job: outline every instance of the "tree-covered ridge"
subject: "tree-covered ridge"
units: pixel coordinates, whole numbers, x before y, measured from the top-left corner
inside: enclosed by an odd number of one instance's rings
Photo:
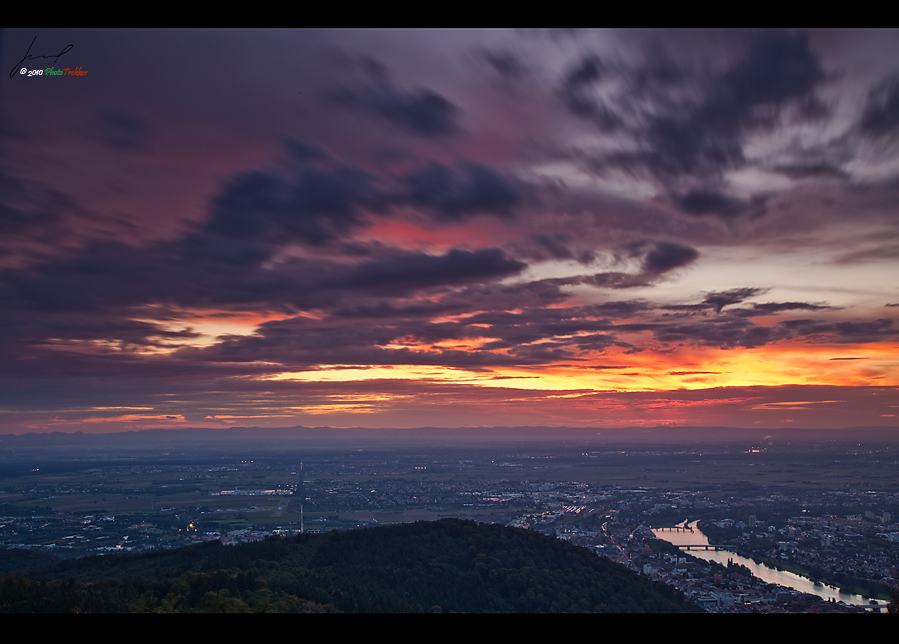
[[[88,558],[58,564],[54,569],[32,570],[29,577],[9,577],[0,584],[0,610],[7,612],[515,612],[701,612],[673,587],[653,582],[587,550],[532,531],[451,519],[353,531],[299,536],[231,547],[214,542],[173,551]]]

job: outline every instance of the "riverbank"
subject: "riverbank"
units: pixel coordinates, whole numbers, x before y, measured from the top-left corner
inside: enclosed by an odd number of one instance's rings
[[[881,602],[889,601],[889,589],[881,584],[864,580],[855,583],[846,575],[839,576],[829,575],[823,570],[812,570],[795,562],[758,554],[758,552],[734,543],[734,531],[720,528],[716,524],[701,520],[694,523],[697,530],[704,535],[710,545],[728,545],[730,550],[737,555],[769,569],[793,574],[806,580],[818,587],[835,589],[839,594],[858,596],[862,603],[870,601],[872,598]],[[876,587],[877,593],[871,593],[872,587]]]
[[[779,567],[766,565],[755,552],[755,559],[739,554],[738,534],[721,530],[714,524],[708,527],[708,535],[702,530],[703,521],[682,522],[679,527],[686,526],[694,530],[683,532],[660,529],[654,533],[656,537],[680,547],[689,545],[694,547],[689,554],[709,562],[713,561],[722,565],[737,564],[748,569],[754,577],[763,583],[809,595],[813,595],[828,602],[839,602],[869,609],[871,601],[862,594],[849,594],[841,593],[839,587],[818,583],[812,578],[787,569],[783,565]],[[694,548],[708,544],[728,547],[720,550],[706,550]],[[775,562],[786,564],[796,564],[793,562]],[[886,604],[881,600],[880,605]]]

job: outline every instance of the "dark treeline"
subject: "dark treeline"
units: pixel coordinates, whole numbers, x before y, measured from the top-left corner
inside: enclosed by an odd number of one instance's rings
[[[171,551],[86,558],[30,568],[0,581],[0,612],[555,612],[702,612],[675,588],[651,581],[587,550],[535,532],[453,519],[352,531],[269,539],[263,542],[233,546],[212,542]]]

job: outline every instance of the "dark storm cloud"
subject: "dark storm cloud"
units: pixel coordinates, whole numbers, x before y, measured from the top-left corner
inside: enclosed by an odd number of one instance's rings
[[[253,170],[237,175],[212,201],[209,220],[193,226],[178,240],[153,242],[138,248],[115,242],[95,243],[69,254],[59,253],[28,271],[7,271],[0,275],[0,300],[11,310],[124,313],[147,304],[238,308],[269,307],[275,310],[345,307],[341,294],[409,296],[422,289],[463,287],[516,274],[526,266],[499,249],[451,250],[443,255],[431,255],[354,242],[348,236],[369,222],[369,215],[386,216],[394,206],[410,207],[444,220],[485,212],[508,216],[523,202],[521,185],[484,164],[462,161],[454,168],[433,164],[398,180],[385,180],[356,166],[338,161],[327,149],[291,137],[284,141],[291,162],[285,171]],[[43,201],[55,207],[36,211],[23,196],[35,192],[4,174],[6,202],[0,203],[0,225],[12,240],[16,234],[57,221],[59,208],[71,205],[61,196],[46,195]],[[505,287],[501,297],[508,299],[530,290],[523,298],[547,303],[565,298],[556,285],[545,284],[539,287]],[[283,258],[270,264],[282,248],[298,243],[321,250],[318,259]],[[455,302],[442,305],[457,308],[478,291],[462,291]]]
[[[418,337],[431,341],[461,337],[480,336],[479,329],[468,334],[461,326],[452,324],[422,325],[412,323],[384,324],[377,326],[361,325],[333,320],[321,322],[300,317],[261,325],[254,336],[227,336],[214,346],[200,349],[187,348],[177,351],[177,357],[185,361],[248,362],[266,361],[285,366],[311,366],[323,364],[370,365],[423,365],[478,366],[526,364],[539,364],[548,360],[542,355],[515,356],[493,353],[485,350],[415,349],[386,346],[396,341]]]
[[[472,338],[495,338],[480,348],[485,350],[508,349],[539,342],[542,347],[564,347],[583,340],[594,343],[599,341],[600,335],[596,335],[595,331],[606,331],[612,328],[612,324],[605,320],[591,319],[588,308],[542,310],[530,310],[523,313],[498,312],[492,313],[480,313],[458,321],[435,324],[414,324],[398,321],[394,324],[398,336],[413,337],[421,341],[434,342],[447,339]],[[607,344],[616,343],[615,337],[607,334],[601,334]],[[583,336],[584,332],[592,332],[591,336]]]
[[[328,98],[331,103],[353,110],[375,116],[388,121],[407,133],[426,138],[451,136],[461,132],[458,122],[460,109],[440,94],[428,89],[421,88],[410,91],[399,90],[392,84],[386,67],[373,59],[365,58],[362,65],[367,77],[366,84],[354,88],[342,87],[329,93]]]
[[[633,348],[632,344],[623,341],[617,336],[621,333],[652,333],[656,340],[668,344],[686,344],[724,348],[742,347],[751,348],[786,339],[814,334],[858,338],[891,332],[891,325],[883,321],[846,323],[808,320],[779,324],[769,327],[758,325],[742,316],[707,317],[686,323],[667,321],[664,316],[654,319],[651,315],[643,322],[614,323],[614,318],[628,318],[650,314],[655,307],[650,303],[642,301],[625,301],[573,308],[530,310],[519,313],[501,312],[481,313],[462,320],[462,324],[473,326],[465,331],[465,337],[497,338],[481,347],[488,350],[511,349],[535,344],[557,352],[567,348],[569,352],[565,359],[572,359],[571,350],[586,351],[600,351],[612,346]],[[707,310],[736,302],[758,293],[761,289],[740,289],[725,293],[711,293],[703,305],[685,305]],[[786,303],[769,306],[778,310],[824,308],[802,303]],[[672,307],[657,307],[663,311]],[[448,326],[440,332],[449,332]]]
[[[508,51],[492,50],[482,50],[479,55],[485,61],[501,76],[505,79],[514,80],[521,78],[528,74],[528,68],[518,55]]]
[[[681,196],[674,196],[675,204],[682,213],[695,216],[713,215],[725,219],[733,218],[748,212],[757,216],[765,213],[765,197],[760,197],[747,201],[728,196],[719,192],[695,190]]]
[[[611,317],[630,317],[638,313],[650,310],[655,307],[648,302],[643,300],[629,300],[627,301],[614,301],[596,305],[593,305],[592,309],[596,314]]]
[[[729,219],[748,214],[757,216],[765,213],[763,198],[746,200],[729,194],[722,178],[726,171],[746,166],[744,147],[747,137],[755,132],[771,131],[781,124],[781,113],[792,105],[800,118],[823,118],[822,105],[815,92],[828,78],[816,54],[811,49],[806,33],[769,30],[749,35],[735,34],[735,41],[749,40],[744,55],[720,72],[709,75],[667,61],[662,66],[654,59],[642,68],[610,70],[594,57],[583,58],[567,75],[563,84],[566,103],[574,113],[596,119],[608,129],[614,123],[618,130],[627,132],[635,146],[618,145],[614,152],[592,154],[584,161],[588,169],[600,173],[614,168],[634,175],[648,175],[660,183],[680,211],[690,215],[708,215]],[[592,89],[614,74],[624,74],[626,91],[600,101]],[[824,168],[807,166],[793,172],[813,172]]]
[[[897,332],[891,319],[842,321],[819,319],[785,320],[770,326],[758,325],[748,318],[773,315],[790,310],[822,311],[836,308],[827,305],[802,302],[773,302],[754,304],[749,308],[722,310],[727,306],[740,303],[751,297],[764,293],[766,289],[752,288],[742,288],[708,293],[701,304],[654,305],[643,301],[612,303],[611,307],[601,305],[593,307],[596,314],[609,313],[613,317],[627,317],[642,316],[644,321],[623,323],[607,326],[610,333],[633,332],[651,332],[657,341],[666,343],[691,344],[702,346],[715,346],[725,349],[736,347],[758,347],[772,342],[804,337],[816,342],[872,342],[894,337]],[[678,318],[688,318],[688,322],[670,321],[671,315],[652,316],[654,309],[661,311],[679,311]],[[712,309],[718,316],[709,316]]]
[[[567,345],[579,342],[583,336],[579,335],[586,332],[609,331],[613,325],[605,320],[595,320],[580,315],[566,319],[557,319],[543,311],[529,311],[521,314],[477,315],[463,321],[467,325],[490,325],[487,329],[476,326],[469,327],[468,334],[498,339],[483,346],[484,349],[504,349],[537,342],[544,342],[553,339]],[[608,335],[608,343],[614,343],[615,339]]]
[[[561,99],[571,113],[579,117],[590,119],[603,131],[612,131],[621,125],[621,120],[603,101],[596,96],[594,86],[602,81],[605,70],[604,63],[594,54],[587,54],[570,69],[565,78],[561,90]]]
[[[292,160],[302,164],[309,163],[321,163],[331,161],[333,156],[324,148],[318,145],[312,144],[294,137],[284,137],[282,141]]]
[[[768,104],[780,105],[788,101],[809,96],[826,77],[819,59],[810,48],[808,35],[802,32],[766,31],[754,40],[746,57],[728,70],[722,78],[725,88],[725,96],[722,102],[727,102],[738,111],[736,118],[753,118],[746,111],[753,106]],[[722,124],[736,117],[723,115]]]
[[[413,291],[438,286],[459,285],[489,279],[504,277],[518,273],[525,268],[526,264],[506,257],[500,249],[485,249],[472,252],[454,249],[441,257],[422,254],[411,254],[399,255],[363,264],[354,269],[349,275],[325,280],[325,288],[370,290],[376,292],[388,292],[396,294],[407,294]]]
[[[332,163],[325,167],[302,165],[291,178],[267,171],[246,172],[227,185],[213,202],[211,218],[176,241],[155,242],[136,249],[120,243],[95,243],[71,255],[59,254],[29,271],[7,272],[0,277],[0,298],[35,310],[58,311],[121,310],[151,302],[192,306],[203,305],[251,306],[266,303],[280,309],[284,306],[320,305],[328,288],[371,287],[409,292],[422,285],[461,284],[519,271],[525,264],[506,258],[500,250],[456,251],[442,257],[410,254],[368,262],[361,276],[350,267],[322,260],[315,265],[294,260],[276,268],[263,266],[283,245],[299,242],[317,246],[331,242],[362,224],[362,212],[385,212],[390,202],[409,199],[380,186],[376,177],[354,166]],[[51,218],[52,211],[27,211],[12,201],[0,209],[7,235]],[[293,142],[292,151],[302,159],[326,160],[326,153],[306,144]],[[481,194],[476,180],[473,189],[462,195],[473,199]],[[456,208],[476,207],[476,200],[462,201]]]
[[[790,337],[791,333],[787,329],[760,326],[739,318],[718,318],[687,324],[657,324],[652,330],[656,340],[667,343],[682,343],[711,346],[717,346],[723,349],[738,347],[752,348]]]
[[[153,129],[148,121],[143,117],[131,111],[120,109],[107,109],[97,115],[87,129],[88,136],[116,150],[128,152],[146,150],[153,133]]]
[[[753,303],[751,309],[732,309],[728,310],[728,315],[736,315],[744,317],[752,317],[764,315],[769,315],[785,311],[794,310],[802,310],[817,311],[835,308],[827,305],[824,305],[800,302],[769,302],[767,303]]]
[[[696,72],[686,65],[674,60],[670,52],[660,44],[656,42],[649,45],[645,62],[629,72],[629,91],[637,97],[660,95],[664,97],[665,93],[678,86],[682,86],[690,82],[695,78]]]
[[[863,133],[872,137],[884,136],[899,129],[899,74],[892,74],[870,91],[860,123],[860,128]]]
[[[455,322],[429,323],[403,316],[382,315],[388,311],[375,311],[378,321],[374,324],[364,321],[366,311],[361,308],[352,311],[352,315],[339,315],[322,321],[301,317],[262,324],[253,337],[226,337],[215,346],[202,349],[182,349],[177,356],[185,360],[240,361],[263,360],[292,365],[333,364],[418,364],[483,365],[542,364],[562,359],[579,360],[582,352],[602,351],[611,346],[633,347],[615,337],[612,323],[603,319],[595,319],[596,307],[577,307],[561,309],[530,309],[518,314],[499,310],[478,313]],[[476,350],[459,351],[419,347],[416,351],[388,344],[413,341],[425,343],[478,338],[489,340]]]
[[[471,284],[439,295],[436,300],[406,304],[395,304],[382,300],[372,304],[344,306],[335,309],[333,315],[340,317],[380,320],[387,319],[417,319],[435,317],[443,315],[455,315],[497,308],[501,310],[524,308],[538,308],[563,301],[569,297],[557,285],[545,280],[541,281],[510,285],[479,283]]]
[[[781,326],[787,329],[796,336],[823,336],[824,341],[832,340],[850,342],[875,342],[898,336],[899,332],[895,327],[893,319],[886,318],[874,320],[858,320],[834,322],[821,320],[790,320],[779,323]]]
[[[419,319],[430,318],[442,314],[468,311],[467,307],[449,307],[436,303],[429,302],[421,304],[415,304],[400,306],[381,300],[377,304],[367,305],[344,306],[333,311],[332,316],[339,317],[379,320],[396,319]]]
[[[522,364],[548,364],[562,360],[571,360],[576,359],[564,348],[556,346],[552,346],[548,343],[542,343],[538,345],[519,346],[511,350],[511,354]]]
[[[605,272],[587,276],[569,279],[567,283],[576,284],[585,284],[601,288],[621,289],[643,287],[652,285],[656,280],[656,276],[643,273],[637,274],[618,272]]]
[[[647,253],[644,259],[643,270],[648,273],[655,274],[661,274],[688,265],[697,259],[699,255],[698,251],[692,247],[670,242],[657,242],[654,249]]]
[[[34,186],[28,186],[18,179],[4,172],[0,172],[0,234],[5,236],[19,234],[31,229],[45,227],[58,221],[61,215],[59,211],[71,208],[71,202],[65,195],[54,190],[42,190],[40,195],[34,195]]]
[[[429,210],[446,219],[457,220],[476,213],[490,213],[502,216],[511,216],[517,207],[523,203],[522,189],[517,183],[500,172],[480,163],[462,160],[455,169],[439,164],[433,164],[406,177],[403,182],[404,190],[398,198],[400,202]]]
[[[586,265],[592,263],[597,257],[596,253],[590,248],[584,248],[585,244],[571,233],[537,233],[519,242],[508,245],[509,250],[516,256],[534,261],[544,261],[552,259],[559,260],[571,260]]]
[[[799,115],[799,119],[810,122],[819,121],[825,121],[833,115],[833,105],[825,102],[815,95],[810,95],[798,102]]]
[[[101,311],[105,312],[163,299],[178,302],[190,301],[196,294],[196,289],[211,286],[220,286],[220,281],[210,285],[202,274],[192,274],[184,270],[180,258],[169,254],[157,247],[136,252],[133,248],[117,244],[94,244],[70,256],[61,256],[27,271],[6,272],[0,282],[0,300],[32,311],[53,313]],[[228,277],[232,277],[236,269],[230,269]]]
[[[788,103],[807,99],[825,78],[821,64],[810,48],[807,34],[772,31],[760,33],[752,39],[746,55],[722,73],[708,88],[704,99],[680,116],[674,111],[660,114],[651,124],[648,131],[648,140],[657,154],[654,170],[663,174],[696,174],[704,172],[718,173],[729,167],[740,165],[744,160],[742,145],[744,136],[753,129],[774,127],[780,109]]]
[[[688,266],[699,257],[698,251],[692,247],[672,242],[641,240],[626,246],[626,254],[632,259],[641,259],[641,273],[627,273],[615,271],[571,278],[563,278],[558,281],[570,284],[587,284],[601,288],[610,288],[619,289],[649,286],[657,282],[668,272]]]
[[[620,341],[614,335],[606,333],[594,333],[590,334],[582,334],[572,338],[570,342],[576,346],[581,350],[587,352],[602,351],[609,347],[616,346],[624,348],[634,348],[630,343]]]
[[[557,233],[553,234],[541,234],[535,235],[531,238],[549,253],[549,256],[555,259],[570,259],[578,261],[585,264],[591,262],[595,257],[594,253],[587,251],[583,251],[577,254],[569,247],[574,241],[573,235],[565,233]]]
[[[522,308],[541,308],[561,302],[569,297],[553,279],[514,284],[474,284],[446,295],[440,300],[439,305],[467,311],[490,310],[510,310]]]
[[[87,314],[28,312],[21,310],[10,310],[0,323],[0,333],[7,348],[12,344],[19,345],[23,343],[42,346],[61,345],[73,341],[102,342],[92,348],[98,351],[122,351],[150,346],[163,346],[166,342],[195,338],[198,334],[189,329],[174,331],[149,323],[101,313]]]
[[[651,323],[639,330],[650,330],[658,341],[669,343],[679,343],[714,346],[724,349],[735,347],[752,348],[778,341],[795,338],[806,338],[811,341],[824,342],[875,342],[894,337],[898,334],[891,319],[843,321],[837,322],[822,320],[787,320],[770,327],[755,324],[745,318],[736,316],[703,319],[688,323]],[[629,329],[638,330],[638,325],[619,325],[616,329],[624,330]]]
[[[204,227],[204,232],[242,239],[256,239],[274,244],[282,244],[291,240],[302,241],[311,244],[323,244],[359,225],[362,210],[384,212],[390,199],[377,184],[376,177],[357,167],[346,165],[337,165],[331,168],[306,167],[294,177],[289,179],[272,172],[256,171],[246,173],[231,182],[214,203],[212,218]]]
[[[279,310],[295,308],[342,306],[341,293],[354,291],[364,293],[409,296],[422,289],[456,286],[506,277],[520,272],[526,265],[508,257],[499,249],[471,251],[453,250],[442,256],[412,253],[389,255],[370,261],[354,264],[324,260],[287,262],[268,268],[261,265],[275,249],[269,246],[242,240],[229,246],[220,236],[194,236],[178,242],[157,244],[139,251],[119,245],[94,245],[71,257],[58,259],[26,273],[19,272],[7,274],[0,289],[0,301],[6,300],[35,311],[122,311],[148,303],[175,304],[182,306],[269,307]]]
[[[747,299],[766,292],[767,289],[748,287],[719,292],[709,292],[703,301],[703,305],[714,308],[719,314],[725,306],[742,302]]]
[[[116,223],[114,218],[105,218],[90,210],[68,193],[60,190],[42,179],[26,179],[0,169],[0,267],[24,266],[43,257],[52,257],[64,252],[64,247],[77,245],[83,238],[87,227],[104,225],[114,229]]]
[[[219,405],[226,404],[231,392],[248,383],[247,375],[264,375],[272,370],[271,366],[247,363],[237,364],[182,360],[174,362],[170,356],[155,356],[124,352],[89,353],[85,351],[61,352],[57,346],[51,349],[33,348],[23,355],[10,356],[0,360],[0,403],[7,409],[89,409],[94,405],[122,405],[149,404],[163,410],[174,401],[191,401],[185,404],[190,408],[200,400],[216,399]],[[173,369],[178,377],[173,381]],[[47,396],[47,391],[53,391],[53,396]]]
[[[469,327],[466,331],[469,337],[478,336],[496,339],[483,345],[481,349],[500,350],[532,345],[555,351],[568,350],[567,360],[583,352],[601,352],[613,345],[633,350],[633,345],[618,338],[615,332],[622,331],[627,332],[653,330],[656,325],[652,324],[637,325],[629,324],[617,325],[609,318],[633,316],[637,312],[651,308],[647,303],[633,302],[614,302],[603,305],[549,309],[532,309],[517,313],[502,311],[479,313],[460,321]],[[536,353],[527,353],[533,357]]]
[[[337,317],[346,317],[364,319],[370,318],[374,321],[389,319],[410,319],[415,320],[446,315],[456,315],[488,310],[537,309],[564,301],[568,296],[551,279],[508,285],[492,283],[475,283],[441,294],[433,301],[397,304],[382,299],[376,303],[350,306],[346,305],[335,308],[333,315]]]
[[[773,170],[795,179],[811,178],[816,177],[829,177],[841,179],[847,179],[850,175],[835,163],[826,161],[818,161],[820,162],[805,163],[785,164],[775,166]]]
[[[487,165],[463,160],[454,168],[438,164],[431,164],[396,181],[387,181],[357,166],[338,162],[324,149],[292,138],[286,143],[291,156],[300,164],[292,176],[286,176],[270,171],[257,170],[245,173],[233,180],[215,200],[211,219],[203,227],[202,234],[210,233],[243,240],[251,239],[279,245],[295,241],[318,245],[334,241],[361,225],[363,213],[385,214],[394,206],[410,206],[440,219],[457,220],[482,212],[508,218],[527,201],[526,187]]]
[[[745,159],[736,128],[723,132],[716,131],[698,113],[685,121],[672,116],[659,116],[650,123],[646,131],[646,137],[650,150],[631,154],[623,153],[615,159],[623,167],[637,168],[643,166],[665,183],[684,176],[718,176],[726,169],[742,165]]]

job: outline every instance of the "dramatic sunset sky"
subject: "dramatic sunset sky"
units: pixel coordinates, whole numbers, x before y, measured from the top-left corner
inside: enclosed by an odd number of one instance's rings
[[[615,427],[669,425],[823,428],[899,424],[899,31],[792,31],[4,30],[0,49],[0,433],[241,426],[421,427],[522,426]],[[80,76],[19,73],[49,68],[87,71]]]

